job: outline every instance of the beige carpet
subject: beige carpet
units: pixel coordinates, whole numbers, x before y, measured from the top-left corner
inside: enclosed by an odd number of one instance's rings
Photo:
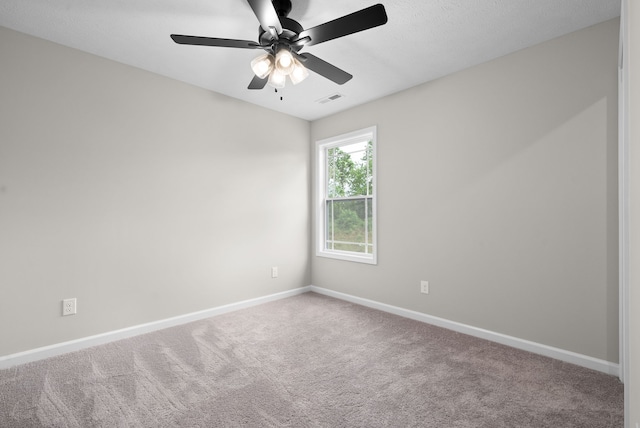
[[[623,427],[623,388],[617,378],[561,362],[320,295],[310,293],[61,356],[0,371],[0,427],[463,427],[548,427],[552,428]]]

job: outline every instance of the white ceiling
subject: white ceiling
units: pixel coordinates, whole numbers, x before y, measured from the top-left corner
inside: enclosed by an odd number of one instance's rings
[[[201,87],[271,109],[309,120],[313,120],[411,87],[567,33],[620,16],[620,0],[344,0],[331,2],[319,0],[292,0],[293,8],[289,15],[306,29],[383,1],[389,19],[386,25],[302,49],[354,75],[352,80],[343,85],[338,85],[313,73],[307,80],[296,86],[290,84],[277,94],[268,86],[258,92],[246,89],[253,76],[249,62],[261,52],[257,50],[177,45],[169,37],[171,33],[248,40],[257,40],[258,22],[246,0],[1,0],[0,5],[0,25]],[[344,97],[324,104],[316,101],[337,93]]]

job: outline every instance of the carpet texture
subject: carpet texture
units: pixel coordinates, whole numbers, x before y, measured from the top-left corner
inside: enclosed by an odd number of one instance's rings
[[[623,427],[623,387],[617,378],[587,369],[313,293],[306,294],[116,342],[0,371],[0,427],[351,427],[553,427]]]

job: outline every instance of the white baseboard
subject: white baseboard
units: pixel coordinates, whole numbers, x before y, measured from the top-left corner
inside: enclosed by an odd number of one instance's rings
[[[611,375],[619,376],[620,369],[618,364],[565,350],[526,340],[452,321],[418,312],[346,294],[312,285],[308,288],[314,292],[346,301],[430,324],[491,341],[552,358],[584,367]]]
[[[187,314],[105,333],[56,344],[0,357],[0,369],[6,369],[14,366],[47,358],[115,341],[158,330],[183,324],[242,309],[285,298],[311,291],[311,286],[299,288],[261,297],[230,304]]]
[[[0,369],[6,369],[15,366],[107,343],[166,328],[183,324],[301,294],[311,291],[364,306],[423,322],[516,348],[581,366],[618,377],[620,370],[617,364],[572,352],[463,324],[418,312],[311,285],[270,295],[221,306],[205,310],[96,335],[0,357]]]

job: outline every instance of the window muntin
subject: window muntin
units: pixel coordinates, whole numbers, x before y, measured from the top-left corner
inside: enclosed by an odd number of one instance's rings
[[[317,254],[322,256],[376,264],[375,225],[376,216],[375,201],[375,143],[376,131],[374,127],[330,139],[319,141],[317,146],[318,164],[317,190],[319,195],[318,204],[317,236],[318,242]]]

